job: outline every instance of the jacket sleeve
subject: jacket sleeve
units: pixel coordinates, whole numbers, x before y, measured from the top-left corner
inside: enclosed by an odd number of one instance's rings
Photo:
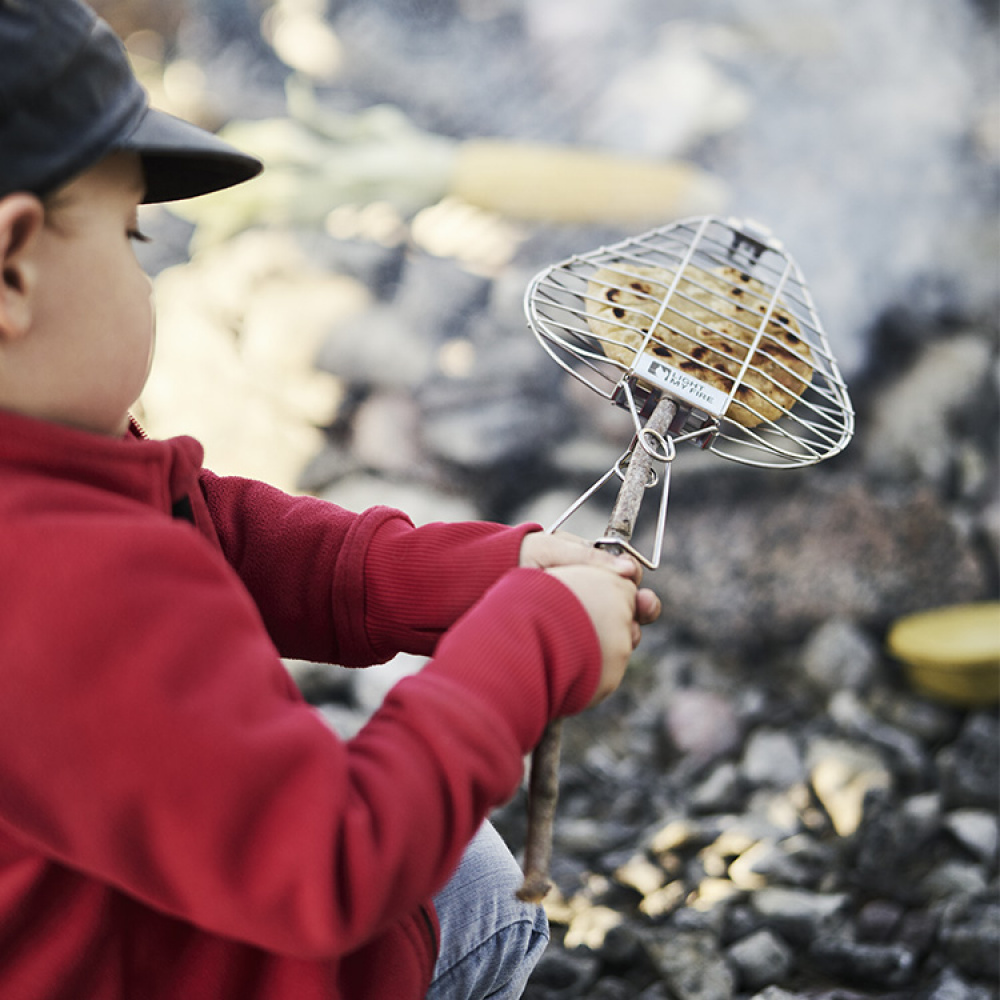
[[[219,553],[190,526],[160,518],[134,527],[99,518],[85,530],[21,532],[12,547],[0,545],[16,586],[0,605],[4,660],[0,668],[0,831],[31,850],[178,919],[275,953],[324,959],[352,952],[443,885],[484,816],[516,791],[523,760],[550,718],[582,710],[596,686],[601,656],[591,623],[573,594],[549,574],[522,568],[504,575],[460,616],[423,672],[400,683],[358,737],[343,743],[296,694],[251,600]]]
[[[313,497],[293,497],[262,483],[235,477],[219,477],[205,471],[201,484],[223,551],[253,597],[272,638],[284,656],[354,666],[382,662],[401,652],[431,655],[440,636],[506,572],[517,566],[523,537],[539,525],[509,527],[485,522],[439,523],[415,527],[402,512],[381,506],[357,514]]]

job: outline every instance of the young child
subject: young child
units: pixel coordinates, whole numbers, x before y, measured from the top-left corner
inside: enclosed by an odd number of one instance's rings
[[[548,937],[543,911],[513,899],[520,873],[485,818],[517,790],[524,760],[550,719],[584,710],[618,686],[642,625],[660,613],[657,597],[639,586],[638,568],[569,536],[483,523],[414,527],[401,512],[379,507],[356,515],[314,498],[286,496],[262,483],[210,474],[194,439],[147,440],[128,414],[147,376],[155,334],[149,284],[132,252],[139,203],[189,197],[249,179],[260,164],[192,126],[150,109],[114,34],[77,0],[0,0],[0,995],[7,1000],[131,1000],[511,998],[518,996]],[[431,656],[422,672],[398,685],[356,739],[342,742],[301,698],[282,666],[281,656],[360,666],[381,662],[402,651]]]

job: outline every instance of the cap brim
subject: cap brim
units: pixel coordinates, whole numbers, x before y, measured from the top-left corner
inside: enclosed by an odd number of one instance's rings
[[[133,151],[140,155],[145,173],[146,187],[145,204],[178,200],[213,192],[248,180],[260,173],[263,165],[256,158],[241,152],[216,136],[190,123],[158,110],[149,108],[137,127],[128,137],[116,144],[116,148]]]

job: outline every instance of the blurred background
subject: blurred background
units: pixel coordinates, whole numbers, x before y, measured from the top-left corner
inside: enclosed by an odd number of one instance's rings
[[[233,191],[147,211],[142,223],[155,242],[140,249],[157,285],[158,357],[138,415],[152,435],[192,434],[204,442],[209,466],[325,497],[353,509],[388,502],[422,521],[471,517],[548,523],[619,457],[632,435],[629,417],[561,373],[527,331],[521,299],[540,268],[680,218],[708,213],[755,219],[771,228],[802,267],[858,412],[857,436],[843,455],[807,471],[753,471],[699,451],[677,455],[663,568],[646,577],[666,601],[663,621],[648,633],[624,691],[570,731],[551,914],[557,937],[528,997],[642,997],[647,1000],[890,996],[974,1000],[998,995],[996,663],[969,681],[968,620],[943,618],[930,687],[886,642],[905,616],[997,599],[1000,534],[997,331],[1000,314],[1000,11],[991,0],[376,0],[92,0],[123,38],[155,104],[219,132],[266,161],[265,175]],[[293,663],[305,691],[345,733],[362,723],[396,675],[420,667],[404,658],[373,682]],[[592,538],[602,534],[611,498],[601,492],[567,527]],[[515,847],[523,831],[520,799],[496,819]]]
[[[101,0],[96,5],[120,30],[159,105],[227,133],[268,160],[269,174],[238,192],[164,210],[149,264],[156,271],[204,249],[204,271],[227,264],[217,247],[227,237],[250,234],[227,249],[238,272],[277,258],[310,289],[294,324],[279,307],[270,319],[257,317],[246,295],[231,294],[252,313],[244,353],[262,350],[273,325],[283,350],[309,362],[342,321],[341,340],[358,341],[365,309],[422,328],[411,340],[468,340],[485,313],[511,342],[523,331],[516,298],[534,269],[687,214],[717,211],[760,220],[778,234],[803,268],[846,376],[855,383],[883,376],[936,325],[994,319],[997,299],[997,167],[1000,138],[995,10],[990,3],[886,2],[843,6],[830,0],[683,3],[472,0],[329,2],[322,0],[195,0],[169,5]],[[657,192],[644,216],[616,195],[613,175],[599,204],[566,192],[555,160],[505,183],[512,146],[519,142],[584,151],[611,151],[658,164],[674,193]],[[270,450],[255,420],[241,417],[224,434],[235,444],[241,425],[257,454]],[[409,264],[427,270],[413,285],[444,285],[430,309],[408,288]],[[191,270],[162,281],[163,329],[171,330],[171,282],[196,279]],[[359,380],[352,371],[335,371],[327,403]],[[474,352],[457,345],[444,359],[471,365]],[[160,420],[161,393],[150,396],[150,420]],[[551,442],[532,423],[531,443],[541,449]],[[349,346],[331,347],[325,368],[332,368]],[[485,157],[474,145],[480,139],[501,139]],[[266,281],[257,290],[273,300],[280,293]],[[315,298],[318,318],[303,319]],[[164,336],[163,362],[174,338]],[[296,478],[286,465],[282,485]]]

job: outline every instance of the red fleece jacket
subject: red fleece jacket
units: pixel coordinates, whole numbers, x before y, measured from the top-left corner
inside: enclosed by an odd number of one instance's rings
[[[582,710],[597,686],[600,653],[593,627],[572,593],[545,572],[516,568],[522,536],[531,529],[476,523],[414,527],[402,513],[380,507],[356,515],[314,498],[290,497],[255,481],[217,477],[201,469],[202,450],[194,440],[113,440],[0,412],[0,995],[7,1000],[113,1000],[117,998],[414,1000],[424,995],[434,963],[437,927],[430,898],[445,883],[482,819],[517,790],[524,758],[550,719]],[[434,656],[420,673],[398,685],[356,739],[342,742],[300,697],[279,656],[363,666],[401,651]]]

